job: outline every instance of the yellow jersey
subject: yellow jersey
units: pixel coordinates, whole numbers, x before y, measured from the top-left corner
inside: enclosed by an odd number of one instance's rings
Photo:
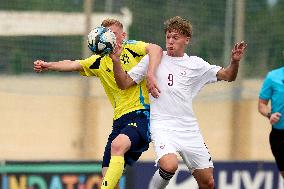
[[[80,72],[81,75],[88,76],[97,76],[100,80],[109,99],[114,109],[114,120],[119,118],[123,115],[136,110],[143,109],[149,109],[149,99],[148,92],[146,86],[146,82],[144,81],[125,90],[119,89],[115,81],[113,69],[113,64],[112,60],[108,55],[104,56],[97,55],[93,55],[86,59],[82,60],[78,60],[83,67],[83,71]],[[142,41],[128,40],[123,43],[123,49],[120,58],[121,63],[123,70],[128,71],[132,68],[139,63],[139,62],[146,54],[146,47],[148,44]]]

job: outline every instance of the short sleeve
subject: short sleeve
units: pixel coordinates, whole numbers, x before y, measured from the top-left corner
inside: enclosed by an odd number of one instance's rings
[[[149,56],[147,55],[143,57],[139,63],[128,72],[129,76],[137,83],[139,83],[144,79],[148,68],[149,60]]]
[[[271,84],[272,84],[271,80],[269,76],[269,74],[268,74],[265,79],[263,83],[262,87],[260,91],[259,98],[264,100],[268,100],[271,99],[272,93],[272,88]]]
[[[77,60],[82,66],[83,67],[83,71],[80,71],[80,75],[87,76],[98,76],[99,74],[100,60],[101,62],[102,57],[98,55],[94,55],[90,57],[83,60]]]
[[[218,71],[222,69],[222,67],[216,65],[212,65],[210,64],[206,61],[201,58],[197,57],[199,58],[196,58],[196,63],[197,61],[200,66],[200,69],[198,69],[199,74],[201,78],[203,84],[205,84],[215,82],[217,81],[217,75]]]
[[[217,82],[217,73],[222,67],[216,65],[212,65],[202,59],[203,58],[196,57],[194,61],[197,65],[198,63],[198,69],[195,69],[196,72],[198,72],[198,77],[196,77],[194,84],[194,85],[192,88],[192,97],[195,97],[200,90],[207,84],[215,82]]]
[[[210,65],[210,64],[206,62],[205,66],[204,67],[204,77],[207,81],[206,80],[206,84],[209,83],[215,82],[219,80],[217,80],[217,76],[218,70],[219,72],[222,68],[222,67],[215,65]]]
[[[131,40],[129,40],[125,42],[126,48],[130,47],[130,49],[139,55],[144,55],[148,54],[146,52],[146,48],[148,45],[148,43],[141,41]]]

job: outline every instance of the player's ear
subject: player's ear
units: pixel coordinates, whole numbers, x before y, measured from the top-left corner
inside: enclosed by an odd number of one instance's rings
[[[123,39],[127,38],[126,37],[126,32],[123,32],[122,35]]]
[[[188,45],[190,43],[191,39],[192,38],[188,37],[186,39],[186,45]]]

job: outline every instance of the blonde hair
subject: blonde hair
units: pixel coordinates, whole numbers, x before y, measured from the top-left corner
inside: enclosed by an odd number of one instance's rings
[[[101,26],[108,27],[115,25],[123,29],[123,24],[119,21],[115,19],[111,19],[110,18],[103,20]]]
[[[165,34],[168,30],[169,32],[176,31],[183,35],[191,38],[192,34],[192,26],[191,24],[188,20],[184,19],[179,16],[176,16],[169,19],[164,22],[165,28],[164,27]]]

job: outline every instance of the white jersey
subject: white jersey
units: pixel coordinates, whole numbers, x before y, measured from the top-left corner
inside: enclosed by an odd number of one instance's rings
[[[194,98],[204,85],[217,81],[216,73],[222,68],[220,66],[212,65],[197,56],[189,56],[185,53],[183,57],[174,57],[168,56],[166,50],[164,52],[161,63],[158,68],[156,74],[157,84],[161,92],[158,98],[153,98],[150,94],[150,110],[151,114],[150,118],[151,120],[150,125],[152,127],[169,130],[184,131],[188,130],[189,131],[199,130],[197,120],[193,112],[192,103],[193,98]],[[140,63],[131,70],[128,73],[133,80],[137,83],[141,82],[144,79],[147,72],[149,61],[149,57],[147,54],[140,62]]]

